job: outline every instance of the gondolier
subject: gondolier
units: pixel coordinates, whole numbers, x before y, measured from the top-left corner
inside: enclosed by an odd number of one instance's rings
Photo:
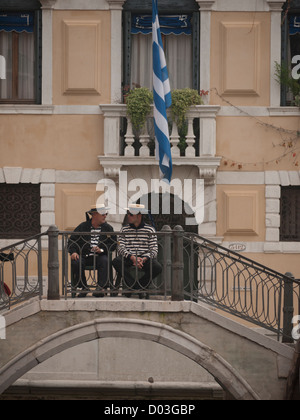
[[[77,235],[73,234],[70,238],[68,244],[68,250],[71,257],[71,263],[73,284],[73,288],[82,290],[77,297],[84,298],[90,292],[85,275],[85,268],[88,266],[94,266],[94,269],[98,271],[98,285],[97,290],[93,294],[94,297],[103,297],[107,288],[109,287],[108,280],[108,256],[116,247],[116,238],[112,234],[114,231],[113,227],[106,222],[106,218],[109,210],[104,204],[93,206],[91,210],[86,213],[87,221],[80,224],[74,231]],[[82,233],[82,235],[77,234]]]
[[[119,276],[123,278],[125,289],[131,289],[126,294],[127,298],[131,296],[131,291],[136,290],[140,291],[139,298],[150,298],[146,291],[150,285],[152,280],[156,278],[162,271],[162,267],[157,260],[158,250],[158,243],[155,229],[144,222],[144,214],[148,214],[148,210],[146,210],[144,205],[138,204],[131,204],[127,210],[128,220],[129,224],[123,227],[121,231],[122,235],[118,238],[118,257],[114,259],[113,266],[116,270]],[[133,277],[131,271],[131,267],[136,267],[137,271],[141,271],[145,274],[139,279]]]

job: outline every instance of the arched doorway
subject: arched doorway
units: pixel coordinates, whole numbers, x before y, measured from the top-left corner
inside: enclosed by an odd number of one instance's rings
[[[149,221],[150,224],[154,223],[155,230],[160,231],[166,225],[170,226],[172,230],[177,226],[182,226],[185,232],[198,233],[198,225],[190,225],[186,223],[187,219],[192,219],[194,216],[189,206],[177,196],[173,194],[164,193],[151,193],[141,197],[137,202],[137,204],[144,204],[151,212],[151,217]]]

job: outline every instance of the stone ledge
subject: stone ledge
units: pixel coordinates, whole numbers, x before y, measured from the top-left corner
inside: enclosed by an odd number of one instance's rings
[[[292,348],[260,333],[256,329],[248,327],[234,320],[228,318],[215,311],[216,310],[201,302],[197,303],[186,301],[179,302],[165,301],[148,301],[120,298],[89,299],[85,300],[73,299],[68,300],[52,301],[44,299],[40,301],[35,298],[4,314],[8,326],[41,311],[50,312],[64,312],[79,311],[94,312],[98,311],[105,312],[113,312],[117,313],[124,312],[137,312],[180,313],[191,313],[236,334],[256,343],[258,343],[264,347],[273,351],[287,359],[291,359],[294,352]]]

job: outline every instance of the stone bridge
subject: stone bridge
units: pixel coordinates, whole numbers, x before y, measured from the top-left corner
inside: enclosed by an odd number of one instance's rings
[[[0,394],[30,370],[53,356],[80,344],[107,338],[123,338],[149,341],[168,348],[185,356],[208,371],[228,394],[236,400],[284,400],[287,380],[294,356],[294,349],[226,317],[205,305],[191,302],[151,301],[142,301],[130,299],[105,299],[67,300],[53,301],[33,299],[4,314],[6,326],[6,339],[0,340]],[[152,361],[155,363],[155,354]]]

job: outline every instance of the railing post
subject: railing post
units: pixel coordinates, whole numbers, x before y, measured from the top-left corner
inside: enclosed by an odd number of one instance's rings
[[[43,274],[42,255],[42,240],[40,236],[38,239],[38,273],[39,291],[40,299],[42,299],[43,293]]]
[[[165,293],[165,298],[171,292],[172,276],[172,248],[171,244],[172,234],[172,230],[170,226],[166,225],[160,231],[164,233],[163,240],[163,259],[164,263],[163,270],[164,281]]]
[[[293,282],[294,278],[293,274],[288,272],[284,275],[292,280],[286,279],[284,281],[284,296],[283,319],[283,343],[293,343],[294,341],[291,334],[292,330],[292,322],[294,314],[293,291]]]
[[[172,301],[184,301],[184,272],[183,249],[183,237],[184,231],[181,226],[177,226],[174,228],[173,235],[174,239],[173,250],[172,283]]]
[[[51,226],[48,231],[49,244],[48,255],[48,300],[60,300],[59,283],[59,262],[58,243],[59,229],[55,226]]]

